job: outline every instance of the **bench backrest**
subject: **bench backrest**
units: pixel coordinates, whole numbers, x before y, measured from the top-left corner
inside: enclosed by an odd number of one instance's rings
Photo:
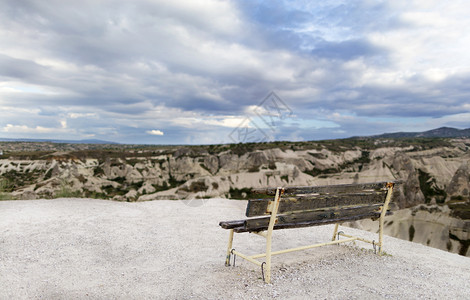
[[[305,223],[305,226],[312,222],[321,223],[323,219],[325,222],[360,219],[377,216],[385,202],[390,185],[396,186],[399,182],[380,182],[378,183],[356,184],[349,184],[322,186],[296,187],[288,187],[284,188],[277,213],[278,217],[277,224],[278,227],[284,224],[300,224]],[[271,209],[277,188],[265,188],[263,189],[254,189],[253,193],[260,195],[259,199],[253,199],[249,200],[246,211],[246,217],[266,216],[271,214]],[[245,225],[248,228],[258,228],[265,227],[269,221],[268,217],[250,219],[246,220]]]

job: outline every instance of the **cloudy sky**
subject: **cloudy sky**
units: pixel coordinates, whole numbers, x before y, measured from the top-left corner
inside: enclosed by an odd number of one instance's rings
[[[399,131],[422,131],[444,126],[470,128],[470,2],[466,1],[248,1],[80,0],[0,0],[0,138],[99,139],[124,143],[170,144],[199,144],[254,141],[268,139],[297,141],[339,138]]]

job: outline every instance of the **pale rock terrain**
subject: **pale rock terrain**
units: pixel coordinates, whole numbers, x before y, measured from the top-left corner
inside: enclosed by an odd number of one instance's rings
[[[182,147],[173,152],[155,151],[149,156],[143,151],[129,151],[119,157],[105,156],[101,158],[85,157],[76,157],[66,151],[56,152],[51,155],[34,159],[0,159],[0,176],[19,185],[11,194],[13,198],[24,199],[51,198],[60,195],[75,192],[84,197],[104,198],[122,201],[143,201],[167,199],[221,198],[250,198],[250,189],[258,187],[325,185],[400,180],[405,181],[402,187],[395,195],[395,206],[401,209],[412,208],[424,203],[444,206],[458,201],[461,211],[456,217],[453,211],[447,211],[441,207],[439,222],[447,230],[446,237],[440,238],[435,230],[429,235],[425,228],[436,223],[432,216],[412,219],[410,213],[396,213],[392,218],[401,216],[409,221],[401,221],[399,229],[388,229],[389,234],[407,239],[410,226],[414,226],[416,233],[412,240],[456,252],[469,241],[467,224],[453,220],[460,218],[469,219],[465,206],[470,206],[470,139],[455,139],[450,146],[437,147],[425,150],[408,145],[402,147],[386,146],[387,141],[380,141],[380,148],[364,149],[356,146],[349,149],[337,150],[322,146],[310,149],[285,149],[275,148],[245,151],[227,150],[211,154],[207,150]],[[462,228],[462,233],[455,232],[454,228]],[[449,236],[458,236],[459,241]]]
[[[189,149],[182,148],[172,154],[149,157],[131,157],[101,160],[95,159],[77,159],[61,157],[65,153],[59,152],[46,160],[16,160],[6,159],[0,160],[0,174],[11,172],[31,174],[31,182],[14,191],[14,196],[22,198],[35,198],[54,195],[63,180],[74,190],[94,192],[107,195],[106,187],[115,189],[120,187],[126,191],[109,197],[122,200],[149,200],[166,198],[179,199],[187,199],[197,197],[224,197],[229,196],[230,189],[245,189],[264,186],[320,185],[397,180],[406,180],[406,187],[403,196],[398,202],[401,207],[410,207],[424,202],[424,196],[420,188],[418,169],[428,174],[434,179],[433,186],[445,190],[458,171],[463,174],[468,173],[468,168],[463,167],[468,163],[470,154],[459,147],[433,149],[422,151],[411,151],[407,148],[387,147],[367,151],[359,149],[335,152],[326,149],[299,150],[299,151],[275,149],[257,150],[240,155],[226,151],[218,154],[194,153]],[[462,175],[449,187],[451,195],[463,192],[469,181]],[[361,161],[363,154],[366,159]],[[128,194],[132,190],[136,191]]]
[[[453,176],[449,184],[448,188],[448,192],[452,195],[461,195],[465,197],[470,196],[470,160],[462,162],[462,163]]]
[[[431,206],[420,205],[415,207],[396,211],[390,216],[386,216],[385,222],[384,233],[388,235],[418,243],[443,250],[461,254],[461,255],[470,256],[470,221],[457,218],[451,217],[449,208],[446,206],[439,206],[435,205]],[[374,232],[378,232],[377,222],[370,220],[361,220],[343,224],[351,227]]]

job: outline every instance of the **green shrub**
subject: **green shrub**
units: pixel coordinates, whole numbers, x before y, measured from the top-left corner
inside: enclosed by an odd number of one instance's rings
[[[14,170],[10,170],[2,175],[3,179],[9,184],[5,188],[5,192],[11,192],[19,188],[27,186],[33,184],[37,182],[39,177],[42,175],[42,171],[37,170],[27,173]]]
[[[64,180],[62,180],[60,185],[60,189],[54,193],[55,198],[78,198],[82,196],[80,191],[78,190],[73,190],[73,188]]]
[[[181,180],[176,180],[176,178],[175,178],[170,174],[168,181],[169,187],[169,188],[173,188],[181,185],[185,183],[186,182],[185,180],[179,181]]]
[[[11,198],[10,194],[4,193],[0,193],[0,201],[3,200],[12,200],[12,196]]]
[[[96,166],[98,167],[95,167],[93,171],[94,171],[94,176],[105,175],[104,171],[100,166]]]
[[[0,179],[0,192],[5,192],[10,191],[10,186],[11,186],[10,182],[6,179]]]
[[[208,187],[206,186],[204,181],[193,181],[190,185],[189,187],[183,187],[179,190],[196,193],[198,192],[207,191]]]
[[[409,241],[413,241],[415,232],[415,229],[413,225],[412,224],[409,228]]]
[[[430,174],[425,172],[420,169],[418,169],[419,175],[419,180],[420,188],[425,198],[425,203],[430,203],[433,198],[435,198],[437,203],[444,203],[445,200],[447,196],[447,194],[444,190],[439,188],[436,184],[436,179],[430,176]]]
[[[10,193],[6,192],[9,191],[11,185],[8,180],[2,179],[0,179],[0,200],[13,200],[14,196],[13,198]]]
[[[232,199],[238,199],[253,198],[254,194],[252,193],[251,188],[244,188],[240,189],[234,188],[230,188],[229,192],[231,200]]]
[[[163,182],[162,185],[153,184],[151,185],[155,188],[155,192],[165,191],[166,190],[170,189],[170,188],[166,182]]]
[[[45,173],[44,178],[44,180],[50,179],[52,176],[52,169],[50,169]]]
[[[305,170],[304,173],[308,174],[314,177],[318,176],[321,178],[324,178],[328,177],[325,175],[329,174],[333,174],[341,172],[340,171],[340,170],[335,168],[331,168],[323,169],[314,168],[310,170]],[[320,174],[322,176],[319,176]]]
[[[84,197],[88,198],[99,199],[108,199],[109,197],[104,193],[100,193],[93,191],[88,190],[84,190],[84,194],[83,192]]]

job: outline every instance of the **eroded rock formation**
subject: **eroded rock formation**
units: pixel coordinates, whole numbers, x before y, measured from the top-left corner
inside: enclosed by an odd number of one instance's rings
[[[242,199],[249,196],[251,187],[265,187],[311,185],[321,185],[399,180],[405,181],[395,200],[396,206],[404,211],[409,208],[408,212],[398,213],[390,219],[387,234],[403,238],[414,228],[415,235],[411,240],[448,250],[468,253],[463,245],[469,241],[468,225],[454,220],[470,220],[470,140],[460,139],[429,147],[425,143],[418,146],[412,144],[388,145],[387,141],[377,140],[372,146],[333,144],[307,144],[295,147],[271,145],[257,148],[253,146],[227,146],[221,151],[214,151],[213,146],[201,147],[180,147],[171,151],[166,150],[90,151],[85,153],[78,151],[64,151],[28,158],[12,155],[5,159],[0,159],[0,173],[3,191],[18,199],[30,199],[60,197],[92,197],[125,201],[143,201],[163,199],[182,199],[220,197]],[[423,204],[436,205],[442,209],[431,214],[421,209],[412,214],[412,210]]]

